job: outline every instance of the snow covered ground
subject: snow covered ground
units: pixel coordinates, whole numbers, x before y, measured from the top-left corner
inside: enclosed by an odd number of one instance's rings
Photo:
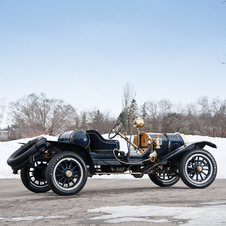
[[[193,141],[202,141],[204,140],[209,141],[216,144],[217,145],[217,149],[212,148],[207,146],[204,148],[209,151],[210,151],[217,161],[218,169],[217,179],[226,179],[226,172],[224,166],[226,163],[226,138],[217,138],[198,136],[187,135],[188,142]],[[25,143],[34,138],[25,138],[27,139],[22,139],[13,141],[5,142],[0,142],[0,179],[9,178],[19,178],[19,175],[14,175],[13,176],[11,167],[8,166],[6,162],[7,158],[16,150],[22,145],[19,143]],[[96,176],[92,178],[108,179],[117,178],[130,179],[134,179],[134,177],[130,175],[113,175],[109,176],[100,176],[102,177]],[[126,151],[127,147],[126,143],[123,139],[119,138],[120,144],[120,149]],[[45,137],[49,140],[57,140],[57,137],[42,135]],[[107,135],[106,134],[102,136],[107,139]],[[143,177],[146,178],[148,177]]]
[[[140,222],[142,225],[142,222],[147,223],[162,223],[177,222],[178,225],[189,226],[196,226],[194,225],[202,226],[225,225],[225,219],[226,201],[219,202],[203,203],[202,202],[202,206],[196,207],[173,207],[151,206],[124,206],[104,207],[88,210],[88,212],[100,213],[103,215],[101,216],[94,217],[90,220],[104,220],[105,223],[113,224],[117,224],[125,222]]]

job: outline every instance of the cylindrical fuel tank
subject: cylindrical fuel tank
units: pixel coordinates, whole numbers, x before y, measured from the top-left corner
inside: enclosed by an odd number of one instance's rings
[[[89,146],[90,140],[89,136],[85,131],[81,130],[75,130],[71,131],[63,132],[63,133],[59,135],[58,140],[59,141],[63,142],[67,142],[77,144],[82,145],[82,146],[87,148]]]

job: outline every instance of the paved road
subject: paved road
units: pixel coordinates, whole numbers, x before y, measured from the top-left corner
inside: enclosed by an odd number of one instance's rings
[[[160,188],[153,184],[150,180],[146,179],[122,180],[124,179],[88,179],[87,183],[84,188],[79,194],[72,196],[59,196],[51,191],[46,193],[38,194],[30,192],[24,187],[19,179],[11,179],[7,180],[0,180],[0,225],[6,226],[7,225],[69,225],[108,225],[119,225],[123,226],[130,225],[144,225],[169,226],[182,225],[188,222],[187,220],[180,220],[167,216],[165,218],[167,222],[162,222],[160,216],[150,216],[145,219],[158,222],[159,223],[146,223],[138,218],[131,222],[124,221],[116,224],[111,224],[103,218],[110,215],[100,211],[94,212],[89,210],[104,207],[118,207],[114,209],[120,210],[122,206],[134,206],[136,212],[140,213],[142,206],[173,208],[179,207],[183,208],[190,207],[187,209],[198,208],[204,205],[203,202],[218,202],[226,204],[226,180],[216,180],[210,187],[201,190],[191,189],[187,187],[180,181],[172,187],[168,188]],[[224,223],[220,225],[226,225],[226,218]],[[211,213],[206,213],[208,217]]]

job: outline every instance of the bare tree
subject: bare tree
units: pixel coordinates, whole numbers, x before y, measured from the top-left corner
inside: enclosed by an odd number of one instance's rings
[[[169,100],[165,99],[162,100],[161,99],[158,103],[159,116],[161,117],[161,128],[160,132],[172,132],[169,127],[170,122],[169,121],[171,121],[172,124],[172,119],[170,120],[170,118],[173,117],[172,109],[173,105],[172,104]]]
[[[225,125],[223,123],[225,116],[225,104],[223,107],[223,102],[218,98],[214,98],[216,99],[213,99],[211,104],[212,106],[213,116],[214,132],[213,136],[222,136],[222,128],[224,131]]]
[[[160,132],[160,125],[159,118],[158,107],[158,103],[154,101],[148,101],[147,103],[146,101],[147,111],[147,115],[146,119],[145,128],[147,128],[150,130],[148,131],[156,132]]]
[[[143,129],[145,131],[150,131],[149,128],[149,119],[148,110],[148,106],[147,102],[144,102],[143,106],[142,104],[140,110],[140,115],[141,117],[145,122]]]
[[[134,91],[134,87],[127,83],[123,88],[123,97],[122,101],[123,109],[121,115],[121,121],[124,125],[124,127],[127,123],[128,120],[128,133],[132,133],[134,119],[138,116],[138,108],[135,97],[136,96],[136,92]]]
[[[81,121],[80,125],[80,129],[85,130],[89,129],[88,128],[88,113],[84,111],[85,112],[81,112],[80,115],[80,121]]]
[[[201,97],[203,98],[199,98],[197,102],[193,104],[187,105],[188,115],[189,120],[190,118],[189,126],[190,130],[189,131],[190,134],[195,134],[206,135],[215,137],[216,136],[225,137],[226,135],[226,100],[220,100],[219,98],[215,98],[211,102],[208,97]]]
[[[161,132],[164,133],[170,133],[174,132],[179,131],[179,130],[182,126],[182,119],[180,114],[174,113],[167,113],[167,114],[163,116],[161,126]]]
[[[196,134],[203,135],[202,126],[201,121],[199,117],[199,113],[197,108],[197,104],[191,103],[186,106],[187,112],[187,118],[186,116],[187,124],[187,133],[190,134],[194,135]]]
[[[134,87],[131,85],[129,84],[131,83],[127,83],[123,88],[123,96],[122,101],[123,109],[128,109],[131,103],[132,99],[135,99],[136,93],[134,90]]]
[[[202,123],[206,125],[202,129],[205,134],[205,135],[214,136],[212,137],[216,136],[216,131],[218,131],[218,123],[219,119],[220,118],[216,117],[218,106],[218,102],[217,100],[213,100],[211,104],[211,101],[210,103],[208,97],[201,97],[197,102],[201,108],[200,111],[200,117],[204,123]]]
[[[165,99],[158,102],[154,101],[148,101],[143,104],[140,111],[145,119],[145,125],[144,129],[147,131],[168,133],[169,132],[176,132],[178,128],[181,133],[190,134],[197,135],[195,134],[222,137],[226,137],[226,100],[220,100],[219,98],[215,98],[211,101],[206,97],[202,97],[195,102],[188,105],[184,107],[180,104],[174,105],[168,100]]]
[[[161,100],[158,102],[159,109],[159,112],[161,116],[164,116],[172,112],[172,109],[173,105],[169,100],[165,99]]]
[[[115,125],[116,121],[114,117],[112,117],[109,111],[105,112],[101,112],[98,108],[96,111],[96,109],[94,110],[89,112],[89,115],[90,119],[88,125],[89,129],[93,129],[99,131],[101,133],[108,133],[113,126]]]
[[[143,106],[142,104],[141,107],[141,116],[143,119],[144,121],[148,115],[147,110],[147,102],[144,102]]]
[[[150,101],[146,102],[147,115],[146,120],[147,126],[146,124],[145,129],[148,128],[150,132],[151,131],[156,132],[165,132],[163,133],[171,132],[175,132],[179,129],[181,130],[179,131],[184,131],[185,122],[183,112],[184,112],[184,108],[179,104],[174,106],[169,100],[165,99],[164,99],[157,102],[155,101]]]
[[[47,127],[46,129],[47,133],[55,135],[60,133],[63,130],[67,130],[68,127],[72,125],[75,125],[75,130],[77,127],[77,115],[75,110],[71,105],[67,104],[65,104],[63,100],[61,100],[53,99],[51,102],[52,104],[50,109],[49,116],[47,120]]]
[[[0,125],[1,125],[3,118],[5,110],[6,107],[3,99],[0,99]]]
[[[28,137],[44,134],[56,135],[66,129],[70,124],[74,123],[77,116],[75,109],[69,104],[65,104],[63,100],[53,99],[48,99],[44,93],[41,93],[41,95],[37,95],[33,93],[14,102],[10,103],[11,115],[13,121],[14,127],[18,129],[21,137],[30,136]]]

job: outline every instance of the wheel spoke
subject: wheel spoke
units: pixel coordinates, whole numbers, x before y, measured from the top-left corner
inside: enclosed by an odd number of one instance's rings
[[[72,162],[71,160],[68,168],[71,168],[72,166]]]
[[[194,167],[193,166],[189,166],[187,167],[188,171],[194,171]]]
[[[65,187],[66,179],[62,178],[63,180],[62,187]]]
[[[79,169],[78,171],[73,171],[73,174],[79,174],[80,173]]]
[[[205,165],[207,164],[204,158],[203,158],[201,162],[200,163],[200,164]]]
[[[201,173],[200,175],[202,182],[204,179]]]
[[[73,175],[71,176],[75,179],[77,179],[81,176],[79,175]]]
[[[63,163],[62,163],[58,166],[63,170],[65,169],[65,167]]]
[[[65,179],[62,177],[60,178],[59,178],[58,182],[60,182]]]
[[[55,170],[61,173],[64,171],[58,168]]]
[[[208,175],[208,171],[206,174],[203,170],[202,173],[203,174],[206,176]]]
[[[195,180],[198,181],[198,174],[197,173],[195,174],[196,178]]]
[[[78,167],[76,164],[73,168],[70,169],[73,171],[74,171],[74,169]]]

